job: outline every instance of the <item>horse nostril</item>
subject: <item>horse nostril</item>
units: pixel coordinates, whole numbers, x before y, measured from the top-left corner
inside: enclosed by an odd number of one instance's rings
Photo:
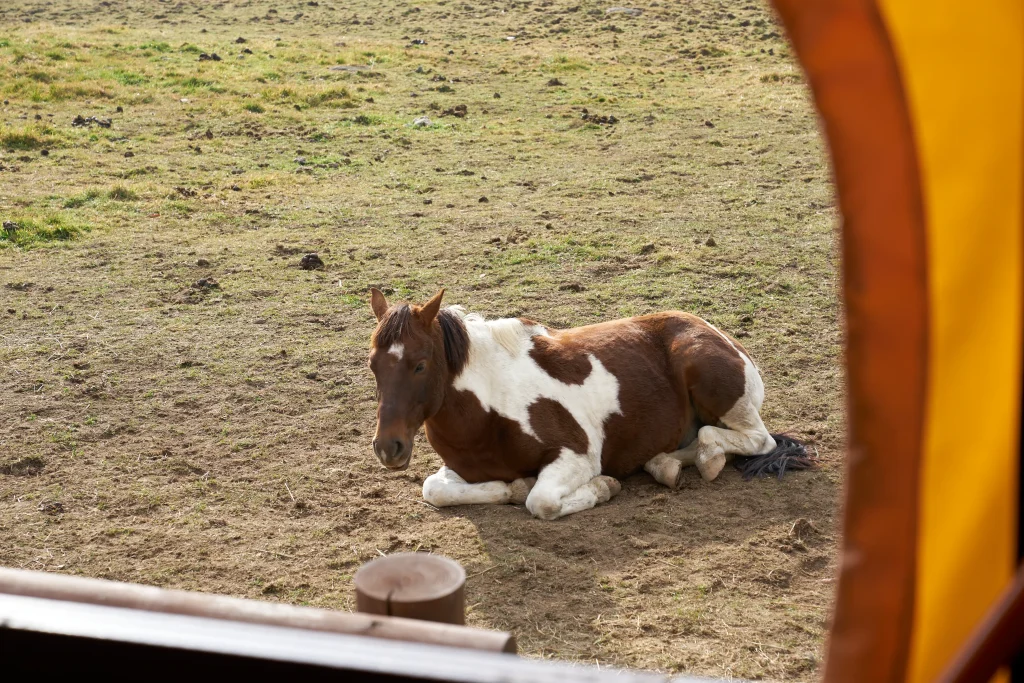
[[[373,451],[378,457],[382,463],[389,467],[395,465],[406,456],[406,448],[408,444],[403,439],[373,439]]]

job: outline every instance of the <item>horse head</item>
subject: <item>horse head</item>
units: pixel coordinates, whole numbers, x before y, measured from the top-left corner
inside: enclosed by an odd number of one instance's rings
[[[368,364],[376,380],[378,404],[376,433],[373,442],[373,450],[383,465],[392,470],[405,470],[411,460],[415,435],[424,422],[439,411],[443,402],[448,375],[444,338],[437,320],[444,289],[422,306],[406,304],[389,305],[383,293],[374,288],[371,292],[371,307],[379,323],[372,337]]]

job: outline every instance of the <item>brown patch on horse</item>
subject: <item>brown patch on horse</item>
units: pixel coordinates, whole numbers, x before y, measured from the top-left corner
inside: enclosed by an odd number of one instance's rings
[[[674,337],[668,351],[676,374],[681,375],[698,417],[702,423],[713,425],[735,405],[745,392],[746,388],[745,362],[738,348],[725,337],[699,318],[686,314],[682,314],[667,324],[665,330]]]
[[[656,314],[553,333],[556,345],[592,353],[619,382],[620,413],[609,416],[605,424],[605,439],[602,445],[602,473],[619,478],[634,472],[655,454],[675,451],[703,424],[714,424],[733,407],[745,391],[745,366],[739,351],[700,318],[689,314],[672,312]]]
[[[583,454],[587,452],[589,441],[586,433],[569,411],[561,404],[553,399],[545,398],[540,398],[530,405],[528,412],[530,425],[542,444],[552,447],[567,448],[576,453]]]
[[[610,415],[605,423],[601,457],[603,473],[618,479],[637,471],[655,454],[675,451],[694,417],[689,401],[682,400],[673,382],[671,367],[661,338],[664,324],[653,316],[650,320],[638,319],[619,321],[580,328],[563,334],[575,344],[586,347],[619,382],[619,413]]]
[[[424,424],[428,440],[447,466],[455,471],[470,484],[492,481],[512,481],[516,479],[536,476],[541,468],[554,461],[560,453],[561,446],[543,444],[523,431],[518,422],[502,416],[493,410],[485,411],[474,393],[467,391],[458,391],[449,386],[444,404],[439,412]]]
[[[592,369],[591,363],[584,350],[568,344],[563,344],[551,338],[538,335],[532,337],[533,347],[529,352],[530,356],[545,373],[564,384],[582,385],[590,374]]]

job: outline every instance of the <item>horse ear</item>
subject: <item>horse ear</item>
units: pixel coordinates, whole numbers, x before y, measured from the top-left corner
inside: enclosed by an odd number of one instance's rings
[[[420,318],[424,325],[430,325],[436,317],[439,311],[441,303],[445,291],[443,287],[432,299],[423,306],[419,313]]]
[[[371,296],[370,305],[378,321],[380,321],[386,313],[389,307],[389,305],[383,293],[376,288],[371,288]]]

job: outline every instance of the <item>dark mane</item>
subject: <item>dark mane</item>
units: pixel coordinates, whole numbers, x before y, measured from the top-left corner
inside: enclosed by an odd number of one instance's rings
[[[401,341],[410,319],[411,311],[408,304],[400,304],[389,309],[380,321],[374,334],[373,341],[374,346],[385,349]]]
[[[452,377],[457,376],[463,368],[468,358],[469,348],[469,338],[464,324],[460,316],[449,309],[443,309],[438,313],[437,320],[440,326],[444,343],[445,356]]]

